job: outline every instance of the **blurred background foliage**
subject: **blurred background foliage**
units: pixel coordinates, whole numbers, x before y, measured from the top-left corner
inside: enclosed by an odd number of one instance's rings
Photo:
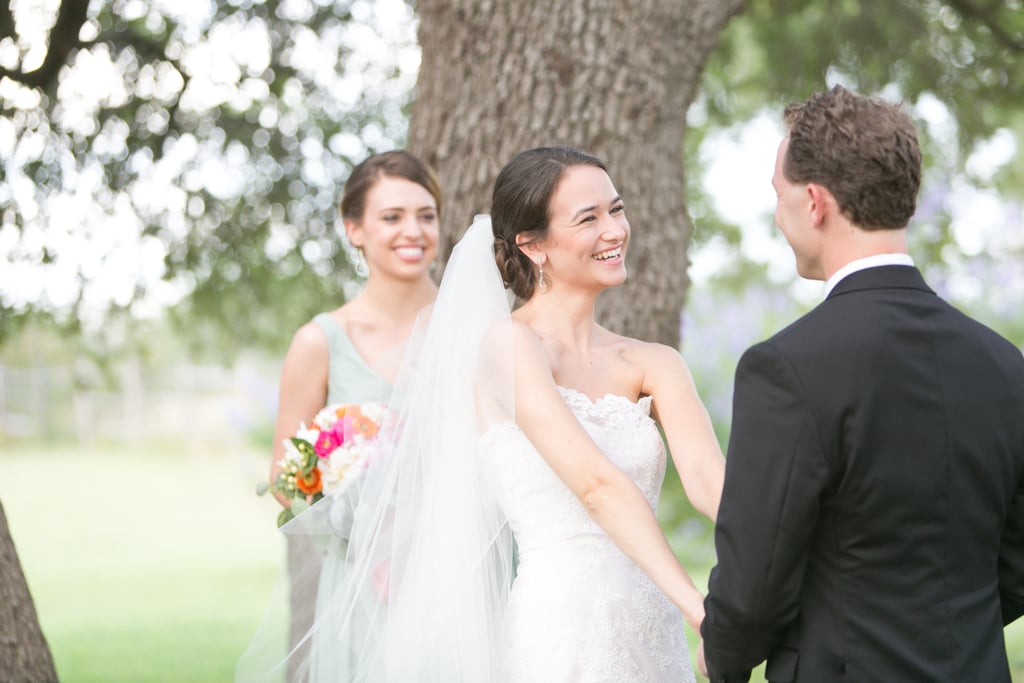
[[[0,5],[0,249],[6,265],[0,279],[0,339],[13,335],[27,319],[50,319],[65,332],[92,334],[111,356],[133,321],[167,315],[193,352],[229,359],[240,346],[282,350],[291,332],[314,312],[333,306],[357,285],[336,227],[336,201],[346,174],[365,154],[402,145],[418,62],[414,10],[399,0],[208,0],[180,3],[167,0],[4,0]],[[747,188],[735,187],[731,196],[711,197],[702,181],[716,142],[737,135],[760,117],[776,122],[784,105],[835,82],[905,100],[921,120],[928,174],[914,236],[914,255],[930,268],[960,267],[968,258],[988,256],[1002,264],[1020,255],[1020,239],[992,240],[965,250],[952,225],[951,190],[964,186],[997,192],[1001,202],[1020,207],[1024,164],[1016,153],[1023,127],[1024,14],[1020,0],[842,0],[751,0],[725,31],[705,71],[703,95],[679,125],[687,125],[688,200],[696,225],[693,260],[711,243],[732,249],[713,269],[714,286],[735,290],[763,285],[770,255],[741,249],[749,227],[723,216],[722,203],[743,203]],[[787,272],[768,279],[777,283],[794,277]]]
[[[334,307],[359,287],[337,227],[336,200],[351,166],[370,153],[403,145],[418,63],[414,8],[399,0],[93,0],[3,0],[0,4],[0,254],[0,361],[73,364],[75,385],[115,388],[122,374],[111,367],[125,359],[145,366],[189,359],[230,365],[249,350],[279,359],[292,332],[317,311]],[[751,0],[726,28],[705,70],[702,96],[678,123],[687,126],[688,205],[696,226],[690,252],[694,285],[683,321],[683,348],[724,442],[727,437],[732,371],[741,351],[813,305],[821,289],[796,280],[787,248],[772,227],[769,179],[783,105],[835,83],[905,101],[920,123],[928,173],[911,233],[912,252],[938,290],[1022,345],[1024,320],[1017,312],[1024,288],[1023,160],[1017,152],[1024,129],[1024,13],[1020,0]],[[756,174],[711,182],[727,148]],[[684,503],[672,523],[690,515]],[[983,226],[976,207],[989,209]]]
[[[905,102],[918,119],[926,167],[920,207],[910,235],[914,257],[934,273],[985,253],[1002,261],[1016,260],[1024,247],[1021,202],[1024,191],[1024,159],[1017,153],[1024,130],[1024,111],[1018,105],[1024,82],[1024,4],[1018,1],[879,0],[828,2],[808,0],[750,0],[745,11],[731,22],[706,68],[702,98],[689,113],[686,164],[690,174],[688,200],[698,226],[695,236],[698,247],[718,239],[739,247],[745,228],[721,219],[719,210],[702,186],[708,140],[737,134],[761,115],[777,121],[785,105],[834,83]],[[952,225],[956,209],[952,190],[967,188],[994,193],[1009,208],[1010,223],[1001,227],[1004,233],[978,247],[978,240],[958,240]],[[763,273],[737,260],[721,271],[719,282],[741,288],[762,280]],[[744,202],[741,187],[729,201]],[[1016,295],[1023,292],[1017,272]],[[764,170],[766,186],[771,168]]]
[[[279,360],[293,331],[316,312],[334,307],[359,287],[338,228],[335,203],[350,168],[367,154],[403,145],[419,59],[414,8],[399,0],[92,0],[3,0],[0,4],[0,249],[0,360],[7,364],[68,363],[76,387],[114,390],[124,375],[116,364],[171,365],[186,359],[230,365],[249,351]],[[687,127],[688,206],[696,226],[690,251],[694,284],[683,320],[683,346],[723,442],[727,439],[732,372],[741,351],[813,306],[821,288],[797,281],[785,243],[772,228],[769,176],[784,105],[835,83],[905,101],[920,123],[927,168],[920,209],[911,230],[912,252],[938,290],[1022,345],[1024,318],[1017,311],[1024,292],[1024,162],[1017,152],[1024,129],[1024,13],[1020,0],[751,0],[723,33],[705,70],[702,96],[678,123]],[[727,150],[754,173],[713,182]],[[672,525],[684,523],[691,513],[683,501],[668,516]],[[262,434],[273,407],[253,425]],[[978,206],[988,207],[987,224],[979,224]]]
[[[374,21],[374,5],[366,2],[168,2],[67,0],[54,3],[4,2],[0,12],[0,106],[0,154],[5,172],[0,181],[0,234],[7,261],[0,294],[1,335],[9,337],[26,317],[48,316],[72,332],[85,331],[107,337],[110,317],[148,318],[167,310],[193,348],[231,352],[240,345],[279,348],[288,334],[325,304],[343,298],[343,282],[353,277],[335,231],[335,206],[340,187],[352,166],[368,154],[401,145],[406,126],[404,110],[415,78],[416,47],[410,18],[396,35],[382,36]]]
[[[105,448],[95,408],[119,392],[121,444],[138,443],[137,404],[179,406],[163,394],[185,388],[210,401],[211,383],[231,384],[233,415],[214,403],[184,403],[206,417],[172,428],[190,435],[185,454],[229,453],[249,448],[268,455],[276,367],[294,330],[317,312],[336,306],[359,287],[337,227],[336,202],[350,168],[368,154],[403,145],[419,60],[414,7],[397,0],[0,0],[0,416],[43,414],[45,430],[24,432],[43,442],[91,437],[90,458]],[[687,202],[695,227],[690,253],[693,285],[682,321],[683,350],[724,447],[728,437],[733,371],[741,352],[814,305],[822,289],[796,280],[787,247],[772,227],[770,176],[783,106],[836,83],[905,102],[919,122],[927,167],[920,208],[911,228],[912,253],[938,291],[1024,347],[1024,158],[1018,153],[1024,132],[1024,4],[1019,0],[750,0],[724,31],[705,69],[702,96],[678,121],[686,128]],[[692,568],[712,561],[709,523],[694,514],[671,472],[660,513],[678,551]],[[26,369],[29,399],[18,405],[6,368]],[[247,458],[244,472],[220,472],[246,485],[263,474],[263,460]],[[84,635],[76,630],[55,646],[59,669],[68,649]],[[222,375],[202,368],[243,364],[258,371]],[[123,453],[89,471],[113,472],[122,468]],[[10,464],[15,475],[42,456],[34,452]],[[6,418],[0,424],[0,443],[17,437]],[[252,544],[254,558],[268,541],[262,537]],[[105,663],[96,680],[113,680]]]

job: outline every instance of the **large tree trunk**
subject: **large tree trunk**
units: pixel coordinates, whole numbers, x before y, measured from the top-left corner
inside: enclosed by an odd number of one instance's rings
[[[3,508],[0,503],[0,681],[32,683],[43,683],[57,680],[54,664],[46,641],[40,627],[34,605],[9,530]]]
[[[617,332],[678,346],[680,317],[688,285],[686,252],[692,228],[686,212],[682,163],[686,112],[698,92],[704,63],[729,18],[743,7],[743,0],[434,0],[417,1],[422,58],[409,135],[409,148],[437,167],[446,194],[442,254],[445,259],[475,213],[489,210],[491,188],[498,171],[516,152],[543,144],[568,144],[595,154],[607,162],[613,182],[624,196],[633,233],[626,263],[630,274],[626,285],[602,295],[598,311],[603,322]]]

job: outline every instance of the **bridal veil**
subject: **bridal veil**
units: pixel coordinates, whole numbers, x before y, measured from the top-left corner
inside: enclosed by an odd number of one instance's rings
[[[283,532],[303,536],[346,553],[348,577],[327,602],[321,602],[305,643],[281,659],[280,642],[262,628],[236,669],[236,681],[278,681],[286,679],[319,683],[316,662],[319,648],[350,648],[353,666],[343,679],[350,682],[484,683],[494,680],[500,626],[512,575],[512,538],[478,460],[480,434],[491,425],[512,420],[512,339],[501,331],[510,314],[509,298],[496,267],[490,218],[478,215],[449,259],[435,304],[420,316],[390,404],[396,418],[379,456],[373,460],[354,496],[337,500],[327,497],[284,526]],[[336,532],[349,530],[347,550]]]

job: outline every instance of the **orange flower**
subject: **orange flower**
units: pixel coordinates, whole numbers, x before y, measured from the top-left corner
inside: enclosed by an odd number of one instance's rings
[[[344,418],[346,414],[350,407],[346,405],[339,405],[335,410],[335,416],[339,419]]]
[[[295,483],[298,490],[305,494],[310,495],[318,493],[322,490],[322,477],[319,469],[315,467],[310,472],[308,476],[303,476],[300,472],[296,477]]]
[[[352,420],[352,429],[354,429],[356,434],[361,434],[369,438],[373,437],[377,434],[378,424],[360,412],[356,415],[350,416]]]

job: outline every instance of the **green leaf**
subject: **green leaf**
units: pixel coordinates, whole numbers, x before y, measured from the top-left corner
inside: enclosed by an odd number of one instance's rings
[[[314,446],[307,441],[296,437],[291,437],[291,441],[298,451],[301,454],[307,458],[316,456]]]
[[[268,491],[270,489],[270,485],[266,482],[259,482],[256,487],[256,495],[261,496],[265,495]]]
[[[294,516],[300,514],[310,506],[305,500],[300,498],[294,499],[290,508],[289,509],[293,517]]]
[[[277,518],[277,527],[280,528],[294,517],[294,514],[291,508],[284,508],[279,514]]]

